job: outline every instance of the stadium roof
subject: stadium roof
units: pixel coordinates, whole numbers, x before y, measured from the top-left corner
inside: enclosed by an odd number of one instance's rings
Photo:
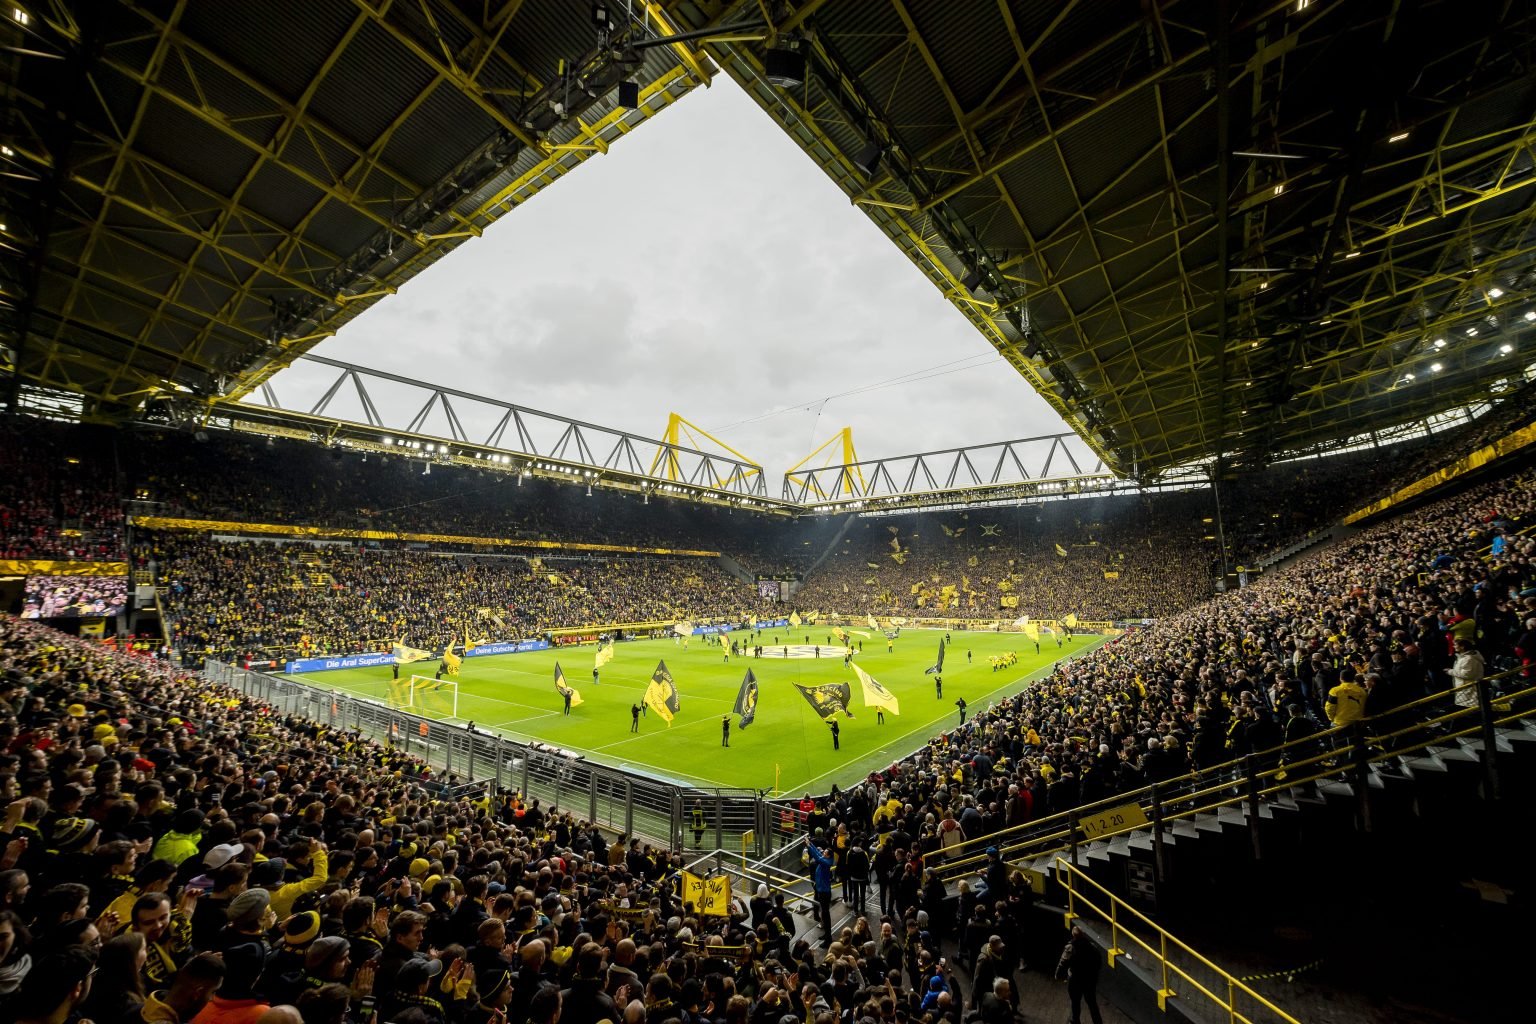
[[[9,116],[3,131],[5,235],[0,266],[4,344],[29,384],[85,394],[90,414],[130,413],[167,388],[203,396],[244,393],[459,245],[715,73],[692,42],[645,45],[675,28],[658,3],[633,3],[633,20],[600,35],[589,4],[555,0],[489,2],[296,0],[236,3],[11,1],[2,7]],[[616,105],[621,77],[639,85],[636,110]]]
[[[1533,143],[1536,85],[1528,58],[1534,18],[1529,5],[1319,0],[1005,0],[956,3],[811,1],[777,5],[773,37],[761,44],[705,47],[1116,470],[1137,475],[1226,452],[1259,460],[1464,405],[1530,361]],[[770,46],[806,57],[803,85],[783,89],[785,56],[774,54],[777,86],[766,75]],[[682,5],[694,27],[764,4]]]
[[[1536,84],[1527,61],[1536,17],[1525,4],[1219,0],[609,0],[614,34],[602,44],[590,5],[576,0],[326,0],[206,5],[182,0],[73,4],[10,4],[1,329],[21,380],[87,395],[95,414],[131,413],[157,391],[242,395],[461,242],[721,69],[738,81],[1118,473],[1142,476],[1219,454],[1257,461],[1486,399],[1529,361]],[[625,75],[640,83],[641,109],[617,108],[614,85]],[[626,45],[682,32],[699,37],[635,50]]]

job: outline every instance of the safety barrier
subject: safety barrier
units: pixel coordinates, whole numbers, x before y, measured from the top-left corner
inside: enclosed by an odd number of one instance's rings
[[[1299,1021],[1176,937],[1064,859],[1058,858],[1056,876],[1067,897],[1066,925],[1070,926],[1092,914],[1110,933],[1106,959],[1113,969],[1121,958],[1129,958],[1126,947],[1133,944],[1151,959],[1150,969],[1158,974],[1158,1008],[1166,1013],[1170,999],[1179,998],[1199,1019],[1206,1019],[1206,1011],[1212,1008],[1232,1024],[1263,1024],[1270,1021],[1295,1024]]]
[[[1333,779],[1352,781],[1361,828],[1371,830],[1372,799],[1369,777],[1374,765],[1421,753],[1431,747],[1449,745],[1462,738],[1482,740],[1479,761],[1483,791],[1491,799],[1499,793],[1496,728],[1528,716],[1536,706],[1536,686],[1495,694],[1495,683],[1518,680],[1524,668],[1516,668],[1438,693],[1349,726],[1336,727],[1266,750],[984,836],[925,855],[925,865],[949,882],[983,872],[986,865],[985,847],[997,846],[1006,861],[1014,862],[1066,853],[1075,864],[1081,843],[1148,829],[1153,833],[1155,863],[1162,864],[1163,830],[1174,822],[1234,806],[1245,806],[1256,854],[1261,835],[1257,824],[1264,799],[1298,786]],[[1455,703],[1458,693],[1476,696],[1470,707]]]
[[[201,671],[207,679],[273,705],[281,712],[371,737],[424,760],[442,772],[442,780],[450,787],[472,782],[490,785],[493,792],[514,791],[549,808],[567,809],[609,831],[672,849],[684,849],[708,841],[711,848],[738,847],[748,835],[751,856],[767,856],[790,840],[774,832],[765,799],[757,791],[682,786],[586,760],[583,756],[538,743],[518,741],[484,729],[424,717],[369,699],[210,660]]]

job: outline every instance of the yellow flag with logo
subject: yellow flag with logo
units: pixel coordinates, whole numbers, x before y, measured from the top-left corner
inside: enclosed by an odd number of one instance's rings
[[[462,663],[462,658],[454,653],[450,648],[443,653],[443,661],[446,667],[447,674],[451,676],[457,676]]]
[[[1062,621],[1065,626],[1070,627],[1075,627],[1078,623],[1078,619],[1075,613],[1068,613]]]
[[[407,645],[402,637],[402,640],[393,645],[393,656],[396,664],[407,664],[427,660],[431,657],[430,653],[424,650],[413,648]]]

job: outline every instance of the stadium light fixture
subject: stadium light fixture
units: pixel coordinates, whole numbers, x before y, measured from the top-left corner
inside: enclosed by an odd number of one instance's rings
[[[1444,338],[1439,338],[1434,341],[1434,346],[1437,350],[1445,348],[1447,343]]]
[[[25,11],[18,7],[13,7],[12,17],[15,22],[20,25],[25,26],[29,24],[30,18],[29,14]]]
[[[1513,345],[1506,343],[1501,345],[1499,350],[1501,355],[1509,355],[1513,350]]]
[[[1529,310],[1524,314],[1524,318],[1528,321],[1536,321],[1536,310]]]
[[[1435,362],[1430,366],[1431,371],[1437,373],[1443,371],[1443,364],[1439,362]]]
[[[0,156],[8,157],[12,157],[15,155],[15,151],[7,145],[0,145]]]
[[[1389,143],[1397,143],[1405,140],[1409,138],[1410,133],[1406,131],[1391,135],[1388,140]]]
[[[1499,299],[1504,293],[1502,289],[1496,286],[1489,289],[1488,296],[1491,299]]]
[[[1475,337],[1478,333],[1476,327],[1470,327],[1466,329],[1467,335]]]
[[[880,162],[884,155],[883,147],[877,142],[869,142],[854,159],[854,166],[867,178],[873,178],[879,170]]]
[[[770,48],[765,54],[764,65],[765,76],[770,83],[778,88],[788,90],[804,85],[806,71],[806,60],[804,54],[789,46]]]

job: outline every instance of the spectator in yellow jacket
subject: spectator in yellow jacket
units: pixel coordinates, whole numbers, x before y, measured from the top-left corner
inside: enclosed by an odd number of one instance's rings
[[[1346,668],[1341,682],[1329,690],[1326,701],[1325,710],[1330,723],[1335,726],[1347,726],[1363,718],[1367,694],[1365,689],[1356,682],[1353,670]]]
[[[272,892],[271,908],[281,921],[290,915],[294,902],[302,895],[309,892],[317,891],[325,885],[329,874],[328,856],[324,846],[315,840],[310,840],[309,859],[310,876],[299,881],[284,884]]]

